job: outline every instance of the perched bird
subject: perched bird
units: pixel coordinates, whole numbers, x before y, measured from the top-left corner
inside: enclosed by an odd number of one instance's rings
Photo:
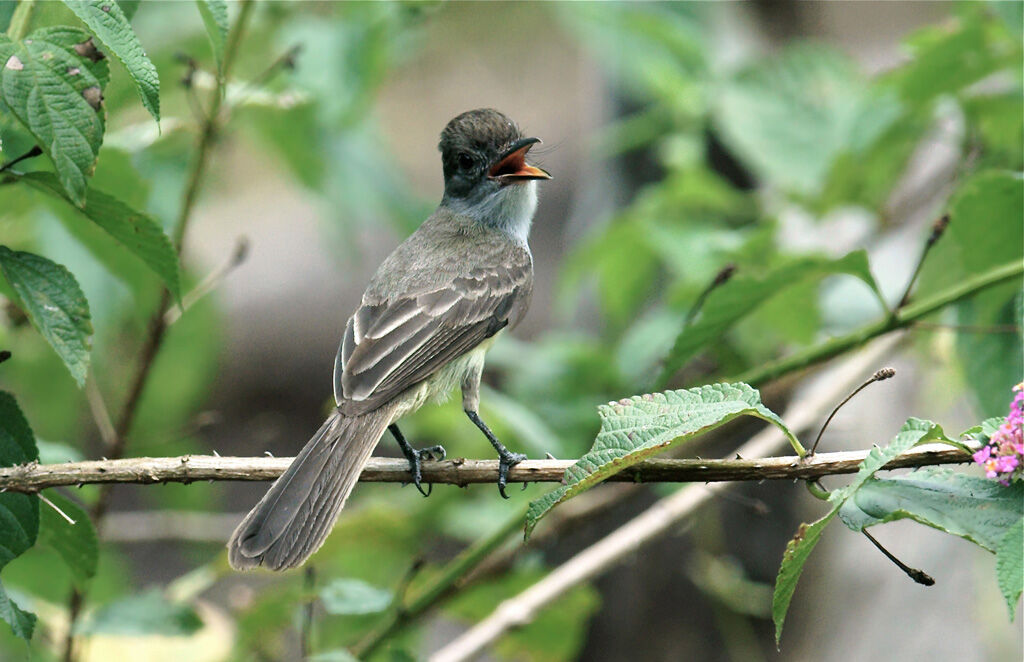
[[[442,447],[414,450],[395,423],[430,400],[443,399],[456,385],[461,386],[464,411],[496,449],[500,460],[499,490],[503,498],[509,469],[526,457],[503,446],[478,415],[480,381],[485,353],[499,332],[520,322],[529,304],[533,280],[532,258],[527,240],[537,203],[537,180],[550,179],[549,173],[526,162],[527,153],[540,139],[524,137],[515,123],[497,110],[481,109],[461,113],[447,124],[440,136],[445,191],[438,209],[384,260],[369,283],[359,306],[347,323],[335,362],[334,391],[337,407],[286,470],[233,533],[228,543],[230,565],[239,570],[264,566],[278,571],[300,565],[322,545],[384,430],[389,428],[410,464],[411,480],[421,492],[421,459],[445,456]]]

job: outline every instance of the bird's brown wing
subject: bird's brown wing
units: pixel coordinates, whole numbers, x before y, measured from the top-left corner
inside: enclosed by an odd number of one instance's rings
[[[376,303],[365,302],[348,321],[335,363],[335,397],[343,412],[352,415],[371,411],[429,377],[446,364],[468,352],[509,324],[515,324],[525,311],[532,288],[532,264],[529,254],[523,251],[512,261],[496,269],[473,269],[440,287]]]

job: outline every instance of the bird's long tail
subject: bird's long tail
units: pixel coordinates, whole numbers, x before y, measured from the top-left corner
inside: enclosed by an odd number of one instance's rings
[[[273,570],[282,570],[300,565],[322,545],[369,457],[390,421],[391,408],[387,406],[360,416],[346,417],[336,410],[306,444],[297,457],[234,531],[228,543],[229,562],[234,569],[245,570],[261,566]]]

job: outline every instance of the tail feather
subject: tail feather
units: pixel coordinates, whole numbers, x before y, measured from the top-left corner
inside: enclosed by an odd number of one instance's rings
[[[336,410],[307,443],[297,457],[235,530],[228,543],[229,561],[233,568],[244,570],[262,566],[274,570],[282,570],[300,565],[322,545],[360,474],[390,420],[390,407],[385,407],[361,416],[347,417]]]

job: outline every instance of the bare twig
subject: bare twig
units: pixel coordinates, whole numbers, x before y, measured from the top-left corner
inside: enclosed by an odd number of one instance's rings
[[[489,616],[430,657],[431,662],[459,662],[473,658],[511,629],[531,623],[539,611],[575,587],[605,572],[621,560],[676,526],[717,492],[728,487],[729,483],[716,483],[708,486],[689,486],[661,500],[632,520],[596,543],[578,553],[525,591],[500,603]],[[897,340],[890,338],[878,341],[861,354],[828,371],[794,400],[798,404],[785,416],[791,429],[801,430],[813,425],[838,397],[854,385],[865,367],[875,363],[896,344]],[[772,427],[758,434],[737,451],[742,457],[755,457],[769,454],[786,445],[787,441],[781,430]]]
[[[156,458],[144,457],[44,465],[31,464],[0,468],[0,490],[29,493],[52,487],[91,484],[124,484],[189,483],[199,481],[270,481],[280,476],[294,457],[233,457],[188,455]],[[651,459],[642,461],[610,477],[610,482],[714,482],[813,479],[823,476],[854,473],[869,451],[821,453],[803,460],[796,456],[769,457],[758,459]],[[423,483],[462,485],[498,482],[499,460],[473,460],[458,458],[444,461],[424,461],[422,467]],[[962,450],[938,444],[930,444],[911,449],[885,466],[890,469],[970,462],[970,455]],[[513,467],[508,476],[509,483],[561,482],[574,460],[526,460]],[[371,458],[360,477],[361,482],[407,483],[409,479],[408,461],[398,458]]]
[[[163,324],[168,327],[178,321],[183,314],[199,301],[219,286],[231,272],[246,260],[249,250],[249,241],[245,236],[239,236],[236,241],[235,246],[229,259],[221,266],[208,274],[206,278],[183,297],[180,306],[172,306],[164,312]]]
[[[924,246],[903,294],[896,306],[894,310],[898,310],[903,307],[909,302],[913,288],[919,275],[926,258],[931,249],[944,233],[948,226],[950,221],[949,215],[945,214],[934,223]]]
[[[713,291],[730,280],[736,270],[736,265],[731,263],[720,270],[715,277],[698,296],[685,317],[684,327],[690,326],[702,308],[708,297]]]
[[[810,456],[814,454],[823,434],[832,420],[840,409],[861,391],[868,386],[876,382],[888,379],[895,375],[895,370],[892,368],[884,368],[875,372],[872,377],[859,386],[834,408],[820,429],[812,446],[809,452]]]
[[[931,586],[935,584],[935,580],[929,575],[921,570],[909,567],[892,554],[883,546],[864,528],[861,532],[876,548],[914,581],[919,584],[926,586]]]
[[[26,153],[0,166],[0,172],[3,172],[11,168],[22,161],[41,155],[43,152],[41,148],[37,145],[35,145]]]

